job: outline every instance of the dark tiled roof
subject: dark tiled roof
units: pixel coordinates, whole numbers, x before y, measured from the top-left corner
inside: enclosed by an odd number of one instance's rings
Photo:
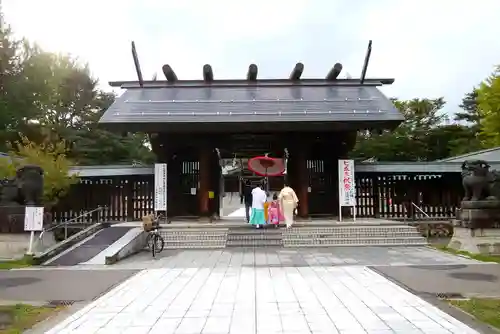
[[[130,123],[191,123],[282,122],[318,122],[373,121],[402,121],[403,117],[388,98],[373,85],[341,85],[299,86],[242,86],[238,87],[212,86],[153,88],[134,88],[126,90],[105,113],[99,123],[111,124]]]

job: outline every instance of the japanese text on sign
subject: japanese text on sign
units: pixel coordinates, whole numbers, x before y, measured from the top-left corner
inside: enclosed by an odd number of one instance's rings
[[[356,191],[354,183],[354,160],[339,160],[339,200],[341,206],[356,206]]]
[[[42,231],[43,229],[44,208],[42,207],[37,207],[27,206],[25,209],[25,213],[24,230],[27,231]]]
[[[155,187],[154,208],[155,211],[167,211],[167,164],[155,164],[155,170],[154,179]]]

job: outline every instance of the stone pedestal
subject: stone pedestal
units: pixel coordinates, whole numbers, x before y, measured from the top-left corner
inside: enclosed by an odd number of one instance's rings
[[[468,227],[472,229],[491,228],[495,226],[500,220],[500,200],[481,200],[479,201],[461,201],[461,209],[459,213],[459,219],[462,223],[464,227]]]
[[[11,205],[9,206],[0,206],[0,233],[24,233],[24,228],[25,206],[17,205]]]
[[[470,229],[461,227],[455,227],[453,238],[450,240],[449,247],[456,250],[464,251],[475,254],[489,254],[500,255],[500,229],[490,229],[488,228],[475,230],[475,235],[472,235]]]
[[[0,206],[0,233],[24,233],[25,206],[17,205],[11,205],[7,206]],[[44,225],[50,224],[52,220],[52,216],[50,212],[44,212]]]

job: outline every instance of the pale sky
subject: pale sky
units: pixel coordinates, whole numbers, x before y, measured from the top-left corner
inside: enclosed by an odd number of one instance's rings
[[[136,42],[144,77],[149,80],[157,71],[159,80],[164,78],[160,67],[166,63],[171,65],[180,79],[201,79],[202,66],[207,63],[212,64],[215,78],[244,78],[249,64],[253,62],[259,65],[259,78],[279,78],[288,77],[295,63],[301,61],[305,66],[303,77],[311,78],[324,77],[334,63],[341,62],[344,66],[342,77],[348,72],[354,77],[359,77],[368,40],[373,39],[373,50],[367,77],[392,77],[396,79],[394,85],[383,89],[387,95],[405,99],[417,97],[444,97],[449,102],[446,111],[453,114],[465,93],[487,76],[500,61],[500,25],[498,19],[500,8],[500,0],[405,0],[255,0],[251,1],[219,0],[85,0],[1,0],[6,21],[11,24],[16,33],[36,42],[49,51],[70,53],[89,63],[94,74],[106,89],[109,80],[136,80],[130,49],[130,40]]]

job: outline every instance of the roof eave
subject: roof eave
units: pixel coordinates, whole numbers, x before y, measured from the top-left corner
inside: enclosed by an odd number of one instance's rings
[[[364,83],[360,83],[360,79],[339,79],[335,80],[317,79],[303,79],[299,80],[277,79],[263,79],[254,81],[242,80],[217,80],[209,82],[201,80],[178,80],[173,82],[165,80],[142,81],[142,87],[140,81],[110,81],[109,84],[112,87],[125,89],[134,88],[157,88],[180,87],[223,87],[260,86],[345,86],[375,86],[390,85],[394,83],[395,78],[372,78],[370,79],[365,79]]]
[[[392,131],[399,126],[401,120],[393,118],[384,120],[348,121],[319,121],[313,122],[295,121],[279,122],[279,128],[276,123],[254,122],[208,122],[143,122],[139,123],[137,122],[115,121],[107,119],[99,121],[99,126],[109,131],[118,132],[143,132],[152,133],[157,132],[180,133],[228,133],[239,132],[248,133],[285,132],[336,131],[356,131],[362,129],[384,129]]]

